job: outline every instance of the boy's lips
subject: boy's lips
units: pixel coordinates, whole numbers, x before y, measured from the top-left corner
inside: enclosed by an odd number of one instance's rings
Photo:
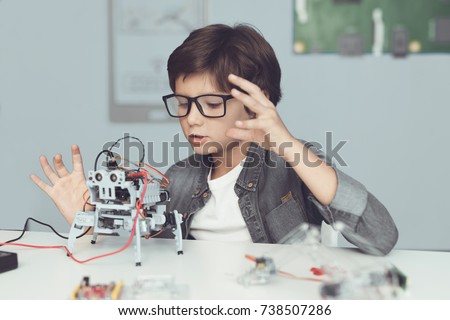
[[[199,144],[203,142],[207,137],[208,136],[205,136],[197,134],[190,134],[188,138],[191,143],[195,144]]]

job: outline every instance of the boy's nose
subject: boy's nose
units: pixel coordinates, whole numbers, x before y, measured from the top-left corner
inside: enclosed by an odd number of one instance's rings
[[[196,105],[195,102],[192,102],[191,108],[189,113],[187,116],[187,120],[189,125],[201,125],[203,122],[204,116],[201,114]]]

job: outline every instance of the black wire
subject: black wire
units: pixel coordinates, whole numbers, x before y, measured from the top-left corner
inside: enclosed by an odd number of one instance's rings
[[[22,234],[18,237],[17,238],[6,241],[5,243],[9,243],[14,242],[21,239],[25,233],[29,220],[31,220],[35,222],[50,228],[56,235],[62,238],[67,240],[69,238],[60,234],[50,225],[37,220],[33,218],[29,217],[26,221],[22,231]],[[78,239],[82,237],[88,233],[91,228],[90,226],[84,233],[76,237],[76,239]],[[0,244],[0,246],[4,246],[2,245]]]
[[[119,142],[125,139],[134,139],[138,141],[142,146],[142,150],[143,152],[142,156],[140,160],[139,167],[141,167],[141,163],[143,163],[145,158],[145,146],[143,142],[138,138],[133,136],[125,136],[117,140],[114,144],[109,147],[108,151],[112,152],[111,151],[111,149],[116,146]]]
[[[97,164],[100,157],[103,153],[106,153],[107,155],[107,160],[108,162],[110,158],[114,158],[114,154],[109,150],[102,150],[97,156],[95,160],[94,167],[94,171],[98,170],[97,169]]]

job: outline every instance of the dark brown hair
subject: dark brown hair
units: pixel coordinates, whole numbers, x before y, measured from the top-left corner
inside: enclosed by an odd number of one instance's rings
[[[175,91],[175,81],[181,76],[186,77],[192,74],[207,73],[214,79],[216,88],[228,93],[234,86],[226,79],[231,72],[256,84],[267,94],[275,106],[281,98],[281,90],[280,86],[281,72],[279,64],[273,49],[260,33],[253,27],[243,24],[238,24],[233,27],[221,24],[214,24],[193,31],[183,43],[173,51],[168,60],[168,71],[171,90]]]

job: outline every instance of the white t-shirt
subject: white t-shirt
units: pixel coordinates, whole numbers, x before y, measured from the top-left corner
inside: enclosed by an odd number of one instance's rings
[[[244,161],[242,162],[226,174],[216,179],[211,180],[211,170],[208,177],[208,184],[212,195],[204,207],[194,214],[190,229],[190,233],[195,239],[202,240],[232,241],[241,242],[252,242],[252,240],[240,210],[238,203],[238,198],[234,191],[234,187],[243,167]]]

